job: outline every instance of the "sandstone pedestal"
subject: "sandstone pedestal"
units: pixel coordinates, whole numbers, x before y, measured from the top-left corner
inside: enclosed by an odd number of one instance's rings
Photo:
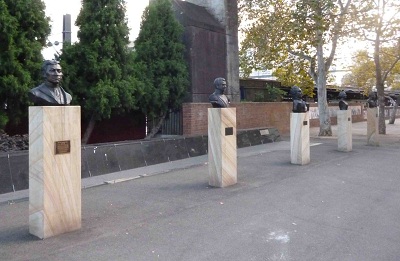
[[[352,151],[352,120],[351,111],[349,110],[338,110],[337,113],[337,128],[338,150],[340,151],[347,152]]]
[[[310,163],[310,141],[309,118],[309,111],[304,113],[291,113],[290,118],[290,135],[291,157],[291,163],[293,164],[304,165]]]
[[[34,235],[42,239],[79,229],[81,228],[81,147],[80,106],[33,106],[29,108],[29,232]]]
[[[237,155],[236,132],[236,108],[208,108],[208,155],[209,177],[209,185],[216,187],[226,187],[237,183]]]
[[[375,146],[379,146],[379,142],[378,115],[378,108],[374,107],[376,108],[367,108],[367,145]]]

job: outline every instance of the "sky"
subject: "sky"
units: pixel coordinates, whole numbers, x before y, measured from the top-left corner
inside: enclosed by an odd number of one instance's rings
[[[57,41],[62,43],[63,19],[63,15],[67,14],[71,14],[72,34],[72,42],[77,41],[77,34],[78,28],[74,25],[81,8],[81,0],[43,0],[46,6],[46,14],[51,20],[52,30],[48,40],[53,43]],[[147,6],[150,0],[125,0],[127,5],[127,10],[126,14],[128,21],[128,25],[130,29],[130,41],[134,41],[139,33],[141,19],[143,11]],[[42,52],[45,59],[54,59],[54,53],[59,52],[62,48],[61,44],[59,45],[46,48]]]
[[[56,41],[62,42],[63,18],[63,14],[70,14],[72,22],[72,42],[77,41],[77,34],[78,28],[74,24],[77,17],[80,11],[81,5],[81,0],[43,0],[46,6],[46,15],[50,17],[51,21],[52,30],[48,40],[53,43]],[[128,21],[128,25],[130,29],[130,41],[134,41],[139,33],[142,14],[145,8],[148,6],[149,0],[125,0],[127,5],[127,10],[126,14]],[[356,49],[361,47],[356,44],[351,44],[349,45],[343,46],[337,50],[336,61],[337,65],[330,69],[333,70],[339,70],[334,74],[336,83],[340,84],[341,77],[349,71],[343,71],[351,62],[351,57]],[[62,45],[61,45],[45,48],[42,52],[45,59],[53,59],[56,52],[60,52]]]

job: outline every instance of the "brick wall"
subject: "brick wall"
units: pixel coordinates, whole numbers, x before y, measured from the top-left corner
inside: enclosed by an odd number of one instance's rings
[[[292,103],[288,102],[284,102],[280,103],[276,102],[267,102],[263,103],[255,102],[244,102],[242,103],[234,103],[230,106],[236,108],[237,118],[237,129],[239,130],[257,128],[275,127],[283,135],[290,133],[290,114],[292,107]],[[207,135],[208,127],[207,109],[212,107],[209,103],[183,103],[183,136]],[[363,113],[352,117],[353,122],[364,121]],[[311,127],[319,127],[319,119],[312,119],[310,122]],[[336,117],[331,117],[331,121],[334,126],[336,123]],[[361,110],[361,104],[355,104],[352,106],[360,106]],[[310,107],[316,107],[316,104],[311,104]]]

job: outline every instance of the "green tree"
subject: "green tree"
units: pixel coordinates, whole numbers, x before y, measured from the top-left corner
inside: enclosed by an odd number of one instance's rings
[[[45,16],[45,4],[40,0],[26,0],[22,1],[6,0],[0,0],[0,129],[4,128],[6,123],[14,125],[20,123],[22,117],[27,116],[28,98],[27,94],[29,90],[40,82],[41,78],[40,73],[40,69],[43,59],[41,52],[46,43],[46,39],[50,32],[49,18]]]
[[[314,95],[314,84],[313,80],[304,68],[307,66],[304,64],[300,66],[299,63],[290,62],[283,64],[274,69],[273,75],[276,76],[283,86],[300,86],[304,95],[311,97],[315,96]]]
[[[329,69],[332,64],[340,39],[349,34],[352,28],[347,26],[356,3],[359,10],[364,7],[363,1],[355,0],[301,0],[297,1],[279,0],[240,0],[240,12],[242,24],[246,22],[242,27],[245,38],[241,44],[241,66],[244,71],[248,71],[262,67],[271,69],[279,67],[287,61],[295,58],[304,62],[298,62],[293,65],[294,74],[301,70],[307,71],[313,80],[318,92],[318,101],[320,128],[319,136],[332,136],[330,117],[328,108],[326,87]]]
[[[375,68],[372,56],[365,50],[360,50],[355,53],[352,60],[351,69],[351,79],[355,85],[363,90],[365,94],[368,94],[372,89],[374,85],[374,80],[375,76],[374,71]]]
[[[188,85],[188,71],[184,55],[185,48],[182,42],[183,28],[175,18],[170,0],[153,0],[143,13],[140,31],[134,45],[136,53],[135,62],[138,67],[137,73],[145,84],[145,88],[141,89],[140,107],[150,120],[153,117],[158,118],[158,123],[155,125],[146,138],[151,138],[157,133],[169,111],[179,108],[186,94]]]
[[[65,76],[63,85],[73,93],[73,103],[83,106],[83,116],[90,121],[81,142],[87,143],[96,121],[109,117],[114,113],[128,112],[137,108],[136,91],[140,83],[133,75],[133,53],[128,49],[129,39],[129,29],[127,25],[125,1],[121,0],[83,0],[81,10],[75,23],[79,28],[78,34],[79,42],[64,46],[61,57],[61,62]]]
[[[400,40],[399,36],[400,20],[400,2],[397,0],[376,0],[372,1],[368,1],[371,7],[369,11],[365,13],[361,13],[357,18],[358,28],[360,31],[360,39],[371,42],[374,49],[373,54],[373,58],[375,66],[375,83],[377,90],[379,105],[379,134],[386,134],[385,116],[384,112],[385,100],[384,89],[390,73],[393,70],[400,59]],[[390,59],[385,61],[384,57],[388,58],[384,49],[387,47],[395,47]]]
[[[356,52],[352,62],[351,69],[351,75],[349,76],[354,83],[353,85],[362,88],[367,95],[376,85],[376,68],[373,55],[371,55],[365,50],[361,50]],[[392,88],[396,89],[397,77],[400,73],[400,63],[396,63],[396,65],[392,67],[393,63],[397,59],[397,47],[382,47],[381,50],[381,55],[380,55],[382,71],[387,72],[390,70],[386,77],[385,85]]]

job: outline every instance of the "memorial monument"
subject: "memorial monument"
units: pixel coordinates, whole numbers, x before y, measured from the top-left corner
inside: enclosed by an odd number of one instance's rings
[[[44,61],[42,69],[44,83],[33,89],[29,92],[29,97],[35,106],[29,106],[29,232],[42,239],[79,229],[81,228],[81,145],[80,106],[63,106],[70,104],[72,97],[60,85],[62,77],[61,67],[57,61]]]
[[[347,110],[348,108],[348,104],[345,100],[347,97],[347,95],[345,91],[341,91],[338,96],[339,100],[339,109],[342,110]]]
[[[351,112],[348,108],[348,104],[345,100],[347,96],[345,92],[341,91],[338,96],[339,100],[339,109],[337,112],[337,130],[338,146],[338,150],[341,151],[348,152],[352,150],[352,119]]]
[[[375,146],[379,146],[379,139],[378,108],[378,101],[377,92],[372,90],[369,94],[369,98],[367,100],[367,145]]]
[[[33,102],[35,106],[54,106],[69,105],[72,99],[71,95],[64,90],[60,85],[62,77],[62,70],[60,65],[58,61],[52,60],[45,60],[42,66],[42,77],[44,78],[44,82],[40,85],[30,90],[28,94],[29,99]]]
[[[216,78],[214,81],[214,85],[215,91],[209,96],[209,100],[213,107],[208,109],[208,147],[209,185],[216,187],[224,187],[236,184],[237,182],[237,157],[236,134],[236,108],[229,108],[229,100],[224,94],[227,87],[226,82],[224,78]]]
[[[291,156],[291,163],[293,164],[304,165],[310,163],[310,141],[309,118],[309,104],[305,102],[302,98],[302,92],[300,88],[296,86],[293,86],[290,91],[290,94],[293,100],[293,107],[292,112],[290,115],[290,134]]]

